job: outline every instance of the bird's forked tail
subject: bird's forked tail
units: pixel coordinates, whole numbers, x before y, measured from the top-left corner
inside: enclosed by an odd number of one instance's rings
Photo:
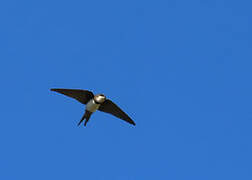
[[[85,127],[87,123],[88,122],[90,117],[92,113],[92,112],[85,110],[85,112],[78,124],[78,126],[82,123],[85,118],[86,120],[84,124]]]

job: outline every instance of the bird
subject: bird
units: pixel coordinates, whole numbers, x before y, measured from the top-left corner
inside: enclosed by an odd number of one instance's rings
[[[98,94],[94,95],[92,91],[87,90],[77,89],[68,89],[52,88],[50,90],[67,96],[73,98],[81,103],[85,105],[85,112],[78,124],[78,127],[85,119],[84,126],[86,126],[91,116],[94,112],[98,110],[103,112],[108,113],[131,124],[135,126],[136,125],[134,121],[122,110],[112,101],[111,100],[106,98],[107,97],[103,94]]]

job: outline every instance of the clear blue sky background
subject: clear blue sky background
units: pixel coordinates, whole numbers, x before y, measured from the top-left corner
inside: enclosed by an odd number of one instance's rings
[[[164,180],[168,179],[179,180],[214,180],[232,179],[252,180],[252,87],[251,83],[252,51],[252,21],[251,1],[213,0],[183,0],[155,1],[133,0],[122,1],[110,0],[83,1],[79,0],[69,1],[46,0],[42,1],[27,1],[8,0],[0,2],[0,78],[1,82],[0,109],[0,179],[7,180],[19,179],[32,180],[56,179],[123,180]],[[108,114],[99,112],[94,114],[87,127],[77,125],[84,111],[84,106],[72,99],[49,91],[50,88],[75,88],[88,89],[98,93],[103,93],[113,100],[133,118],[137,125],[134,127]]]

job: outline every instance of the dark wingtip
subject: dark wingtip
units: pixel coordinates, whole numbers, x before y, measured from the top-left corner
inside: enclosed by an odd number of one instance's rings
[[[135,126],[137,125],[135,123],[132,119],[130,123],[129,121],[129,123]]]
[[[55,88],[51,88],[50,91],[57,92],[58,92],[62,89]]]

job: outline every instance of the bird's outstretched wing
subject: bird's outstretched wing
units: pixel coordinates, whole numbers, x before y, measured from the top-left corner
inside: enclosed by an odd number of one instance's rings
[[[135,125],[135,122],[124,112],[115,104],[110,100],[108,99],[106,100],[100,105],[99,110],[104,112],[109,113],[123,120],[124,120],[129,123]]]
[[[75,99],[79,101],[81,103],[86,104],[89,100],[93,98],[94,96],[92,92],[86,90],[74,89],[51,89],[51,91],[54,91],[65,95]]]

